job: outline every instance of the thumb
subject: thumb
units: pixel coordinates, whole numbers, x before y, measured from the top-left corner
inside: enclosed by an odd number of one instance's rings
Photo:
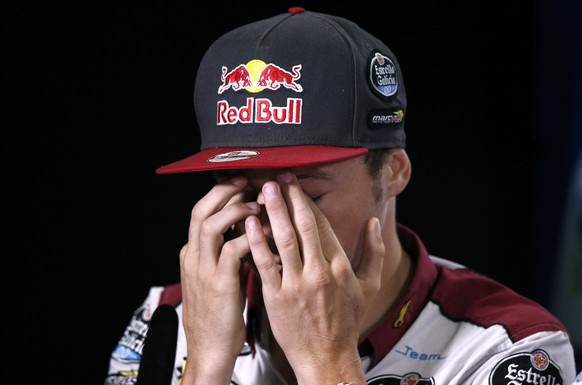
[[[380,289],[382,268],[384,261],[385,247],[381,232],[380,224],[378,218],[373,217],[368,220],[364,234],[362,255],[358,266],[355,271],[356,276],[367,289],[376,292]]]

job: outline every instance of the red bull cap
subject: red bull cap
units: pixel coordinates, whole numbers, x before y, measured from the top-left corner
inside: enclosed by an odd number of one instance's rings
[[[239,27],[223,35],[210,46],[203,58],[198,69],[194,91],[194,105],[200,133],[201,146],[196,154],[158,168],[155,172],[162,174],[223,169],[258,168],[282,168],[310,166],[340,161],[367,153],[369,149],[388,148],[401,148],[405,146],[404,122],[406,107],[406,95],[400,66],[391,50],[381,41],[345,18],[309,11],[296,7],[285,13]]]

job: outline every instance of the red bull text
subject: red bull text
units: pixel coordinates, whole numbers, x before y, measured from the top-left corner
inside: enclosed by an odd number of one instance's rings
[[[245,106],[238,108],[234,106],[230,106],[226,100],[217,101],[217,125],[224,125],[242,123],[265,123],[288,124],[301,124],[301,115],[302,99],[296,98],[287,98],[287,106],[281,107],[273,106],[272,102],[268,99],[264,98],[257,98],[249,97]]]

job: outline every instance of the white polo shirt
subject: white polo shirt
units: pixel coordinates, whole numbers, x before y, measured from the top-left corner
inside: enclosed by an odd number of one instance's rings
[[[576,374],[573,349],[564,326],[542,306],[518,294],[502,284],[455,263],[429,255],[418,236],[408,228],[399,225],[399,239],[415,263],[415,272],[408,289],[394,312],[366,340],[359,348],[368,385],[474,384],[487,385],[568,385],[574,383]],[[172,385],[178,385],[187,359],[186,339],[181,323],[182,317],[181,292],[179,283],[165,287],[152,287],[142,306],[137,309],[111,357],[108,375],[104,382],[108,385],[134,384],[136,380],[151,315],[160,304],[170,304],[175,307],[179,321]],[[245,317],[247,324],[247,343],[236,361],[231,383],[237,385],[281,385],[285,383],[270,364],[269,355],[255,340],[255,325],[261,325],[256,318],[261,314],[262,302],[257,279],[250,270]]]

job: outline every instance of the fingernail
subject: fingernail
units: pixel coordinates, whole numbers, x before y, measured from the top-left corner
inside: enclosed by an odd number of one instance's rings
[[[263,191],[266,196],[272,197],[276,195],[277,189],[277,185],[274,183],[266,183],[263,187]]]
[[[255,230],[259,228],[260,225],[258,220],[257,218],[253,216],[248,216],[245,221],[247,226],[251,229]]]
[[[259,204],[256,202],[246,202],[245,205],[251,209],[255,210],[259,208]]]
[[[290,183],[292,180],[292,174],[289,172],[283,172],[277,175],[278,182],[279,181],[283,183]]]
[[[246,183],[246,178],[243,176],[236,176],[232,178],[231,177],[230,182],[233,184],[239,187],[243,187]]]

